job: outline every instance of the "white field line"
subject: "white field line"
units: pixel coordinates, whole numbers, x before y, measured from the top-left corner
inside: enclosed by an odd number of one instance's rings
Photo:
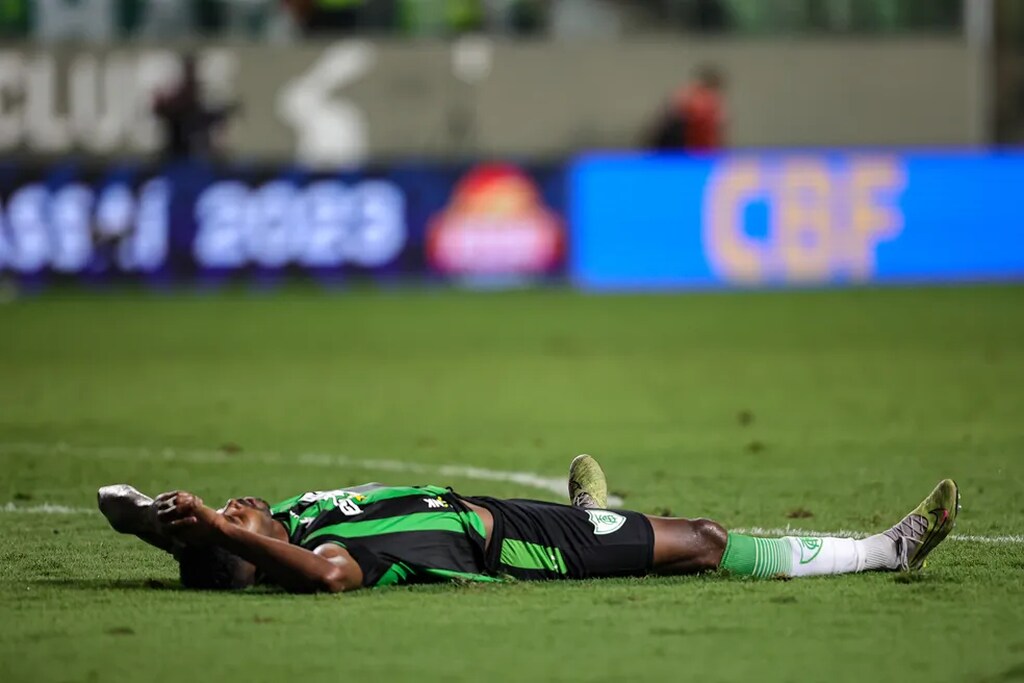
[[[51,444],[29,443],[0,443],[0,453],[51,456],[63,455],[92,458],[113,459],[144,457],[155,459],[204,463],[249,462],[278,465],[295,464],[337,468],[352,467],[393,472],[466,478],[471,480],[513,483],[562,496],[567,494],[565,477],[549,477],[529,472],[497,470],[487,468],[449,464],[428,464],[386,459],[359,459],[337,454],[310,452],[288,455],[277,453],[246,452],[234,455],[218,450],[201,449],[137,448],[118,446],[77,446],[63,443]],[[609,496],[609,505],[622,506],[623,500],[616,496]]]
[[[870,533],[843,529],[830,531],[823,531],[784,527],[774,528],[749,527],[745,528],[732,528],[728,530],[736,533],[768,537],[791,536],[826,537],[835,537],[860,539],[868,537]],[[993,536],[952,534],[948,540],[975,543],[1004,544],[1024,544],[1024,535],[997,535]]]
[[[60,504],[56,504],[45,502],[41,504],[26,506],[18,505],[12,502],[9,502],[0,507],[0,512],[4,513],[25,514],[68,515],[84,514],[83,513],[93,514],[94,510],[90,508],[86,508],[72,507]]]
[[[249,462],[256,461],[267,464],[292,464],[297,462],[304,465],[331,467],[356,467],[406,473],[439,475],[485,481],[509,482],[561,495],[566,492],[564,479],[527,472],[507,471],[460,465],[434,465],[385,459],[381,460],[357,459],[342,455],[310,452],[288,456],[277,453],[255,453],[245,452],[244,456],[231,455],[219,450],[138,448],[115,446],[76,446],[63,443],[53,444],[27,443],[0,443],[0,453],[13,453],[33,455],[63,455],[111,459],[120,459],[141,456],[166,460],[206,463],[241,461]],[[787,527],[770,528],[749,527],[730,529],[737,533],[765,536],[799,536],[865,538],[869,533],[850,530],[821,531]],[[17,505],[13,502],[8,502],[0,507],[0,513],[31,514],[69,514],[92,513],[92,508],[79,508],[46,502],[35,505]],[[970,535],[952,534],[949,540],[973,543],[1024,545],[1024,535]],[[609,503],[613,506],[622,505],[622,499],[609,495]]]

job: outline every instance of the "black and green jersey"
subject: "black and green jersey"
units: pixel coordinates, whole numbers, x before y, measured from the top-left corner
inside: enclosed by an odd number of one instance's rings
[[[466,508],[462,501],[448,489],[434,486],[399,487],[369,484],[330,491],[311,491],[271,506],[271,515],[286,527],[291,543],[311,550],[326,543],[333,543],[345,548],[362,569],[364,586],[369,587],[459,579],[482,581],[498,580],[484,573],[485,530],[479,516]]]

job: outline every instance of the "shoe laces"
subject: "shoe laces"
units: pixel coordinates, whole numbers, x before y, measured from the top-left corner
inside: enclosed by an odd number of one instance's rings
[[[928,521],[926,517],[916,514],[909,514],[900,522],[884,533],[895,541],[897,535],[903,537],[918,541],[927,533],[928,527]]]
[[[590,494],[585,491],[580,491],[573,497],[572,504],[574,507],[595,509],[599,507],[595,499]]]
[[[923,516],[915,514],[910,514],[883,534],[895,542],[897,554],[901,567],[905,569],[909,563],[909,556],[911,548],[919,544],[927,532],[928,528],[928,520]]]

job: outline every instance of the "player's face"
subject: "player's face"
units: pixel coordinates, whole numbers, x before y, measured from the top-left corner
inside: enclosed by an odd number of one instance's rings
[[[226,520],[249,531],[263,535],[271,535],[271,526],[274,522],[270,514],[269,504],[265,500],[251,497],[229,499],[223,508],[219,511]]]

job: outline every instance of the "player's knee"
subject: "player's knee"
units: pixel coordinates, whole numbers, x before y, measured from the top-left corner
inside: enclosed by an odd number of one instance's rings
[[[722,526],[712,520],[704,519],[692,520],[693,533],[698,537],[698,545],[701,550],[698,560],[702,570],[713,570],[719,567],[727,542],[727,532]]]

